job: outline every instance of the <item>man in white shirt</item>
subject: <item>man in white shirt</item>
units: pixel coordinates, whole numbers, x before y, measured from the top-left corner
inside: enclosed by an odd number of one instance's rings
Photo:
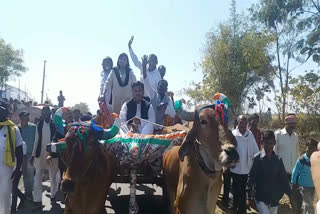
[[[247,129],[247,125],[248,121],[246,117],[242,115],[238,116],[238,124],[237,128],[232,131],[233,135],[236,137],[237,143],[237,151],[240,157],[239,162],[234,168],[230,169],[233,183],[232,184],[232,189],[234,197],[233,200],[233,210],[237,213],[246,213],[246,185],[249,173],[251,169],[253,162],[254,155],[260,151],[257,145],[254,137],[252,133]]]
[[[122,124],[122,130],[130,129],[141,134],[153,134],[154,129],[153,124],[155,121],[155,115],[154,110],[151,104],[143,98],[144,90],[144,84],[139,81],[132,84],[132,88],[133,98],[129,101],[124,103],[122,106],[119,117]]]
[[[138,58],[133,51],[131,46],[133,41],[133,36],[128,43],[129,48],[129,52],[132,60],[135,66],[140,69],[141,73],[141,80],[144,84],[144,96],[150,97],[150,101],[154,97],[157,91],[158,82],[161,80],[160,72],[159,74],[157,67],[158,61],[156,54],[150,54],[148,58],[148,64],[147,69],[148,70],[144,71],[142,63],[140,62]]]
[[[33,199],[38,208],[42,206],[42,180],[44,175],[44,171],[47,170],[49,171],[50,185],[50,197],[52,202],[54,202],[56,193],[58,190],[58,186],[60,179],[58,164],[58,158],[52,154],[51,156],[47,153],[46,148],[47,144],[51,143],[55,133],[56,128],[51,119],[51,112],[49,106],[45,106],[42,110],[42,119],[37,125],[35,141],[33,149],[31,162],[34,166],[36,170],[34,180],[34,186]]]
[[[296,126],[297,120],[296,116],[293,114],[288,114],[288,115],[285,119],[285,127],[282,129],[275,132],[276,141],[275,150],[276,154],[280,156],[282,158],[287,174],[291,177],[292,172],[296,162],[300,154],[299,146],[298,141],[298,137],[294,130]]]
[[[175,113],[174,107],[172,101],[167,95],[168,82],[165,80],[160,80],[158,84],[158,89],[156,94],[152,100],[151,98],[151,103],[155,112],[156,118],[156,124],[158,124],[164,126],[165,124],[165,117],[168,116],[173,120]],[[159,126],[155,126],[155,130],[159,130],[163,128]]]
[[[0,188],[1,186],[0,195],[0,214],[10,214],[10,208],[12,185],[12,179],[19,175],[21,168],[23,157],[23,141],[19,129],[15,125],[15,124],[8,119],[9,112],[8,108],[8,104],[2,102],[0,105]]]

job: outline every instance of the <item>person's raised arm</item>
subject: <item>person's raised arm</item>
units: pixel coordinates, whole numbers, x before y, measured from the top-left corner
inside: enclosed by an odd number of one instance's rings
[[[136,55],[133,50],[131,46],[134,38],[133,35],[129,41],[128,45],[129,49],[129,53],[132,60],[135,66],[141,70],[142,70],[142,63],[141,63]]]
[[[142,58],[142,72],[143,78],[144,80],[147,76],[146,71],[147,73],[147,67],[146,69],[148,61],[148,58],[145,54]]]

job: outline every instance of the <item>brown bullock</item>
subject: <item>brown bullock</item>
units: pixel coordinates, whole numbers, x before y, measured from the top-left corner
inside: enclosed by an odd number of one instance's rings
[[[105,202],[107,198],[107,194],[113,178],[114,156],[110,153],[99,143],[97,139],[101,139],[101,137],[96,137],[97,133],[89,128],[87,137],[85,140],[86,146],[83,143],[76,134],[76,128],[71,127],[66,136],[66,141],[67,147],[64,154],[67,167],[67,169],[64,175],[62,183],[62,190],[67,193],[66,204],[64,214],[102,214],[107,213],[105,209]]]
[[[213,106],[206,106],[204,107],[197,107],[195,113],[196,117],[193,126],[185,138],[181,146],[174,146],[165,153],[163,157],[163,167],[169,200],[172,206],[172,213],[192,214],[196,213],[203,214],[213,214],[215,210],[216,204],[222,185],[222,167],[231,167],[235,165],[240,158],[236,150],[236,140],[229,129],[221,123],[221,119],[216,117],[216,113]]]

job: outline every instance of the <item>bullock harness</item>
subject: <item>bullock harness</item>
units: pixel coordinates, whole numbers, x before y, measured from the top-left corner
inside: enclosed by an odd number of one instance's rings
[[[210,108],[214,110],[215,110],[216,115],[220,120],[223,125],[226,125],[227,121],[228,122],[224,109],[225,107],[223,103],[219,104],[207,105],[200,108],[195,114],[195,121],[199,121],[200,118],[199,117],[200,113],[203,109]],[[205,174],[209,176],[215,173],[216,172],[215,169],[210,169],[206,164],[200,153],[199,147],[199,143],[194,143],[194,149],[196,158],[200,167]],[[197,138],[196,141],[198,141]]]
[[[199,143],[195,143],[194,145],[195,155],[199,165],[202,170],[205,174],[209,176],[214,174],[216,172],[213,168],[213,170],[208,167],[202,157],[200,153],[199,147]]]
[[[88,148],[87,142],[88,136],[89,138],[89,133],[87,129],[87,128],[91,128],[94,132],[95,134],[95,138],[98,139],[97,134],[97,132],[101,132],[102,130],[101,128],[96,125],[96,123],[91,123],[91,125],[90,126],[82,124],[81,125],[77,124],[74,124],[71,126],[75,127],[76,133],[76,137],[78,140],[76,144],[75,145],[79,151],[80,152],[84,151],[85,152],[86,152]],[[90,160],[90,164],[88,166],[83,172],[81,175],[81,177],[83,177],[87,174],[90,169],[98,160],[97,161],[98,157],[97,154],[94,159],[95,160]],[[63,162],[66,168],[68,167],[64,160]]]

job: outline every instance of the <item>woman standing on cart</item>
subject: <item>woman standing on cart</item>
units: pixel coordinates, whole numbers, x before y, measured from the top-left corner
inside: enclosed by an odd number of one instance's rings
[[[102,100],[108,105],[111,97],[111,107],[109,104],[108,108],[113,112],[119,114],[122,106],[124,102],[132,98],[132,92],[131,85],[136,82],[136,78],[131,68],[130,67],[128,57],[126,53],[121,53],[118,59],[117,66],[112,69],[109,75],[105,84],[103,94],[101,94]],[[112,98],[111,96],[112,93]]]

